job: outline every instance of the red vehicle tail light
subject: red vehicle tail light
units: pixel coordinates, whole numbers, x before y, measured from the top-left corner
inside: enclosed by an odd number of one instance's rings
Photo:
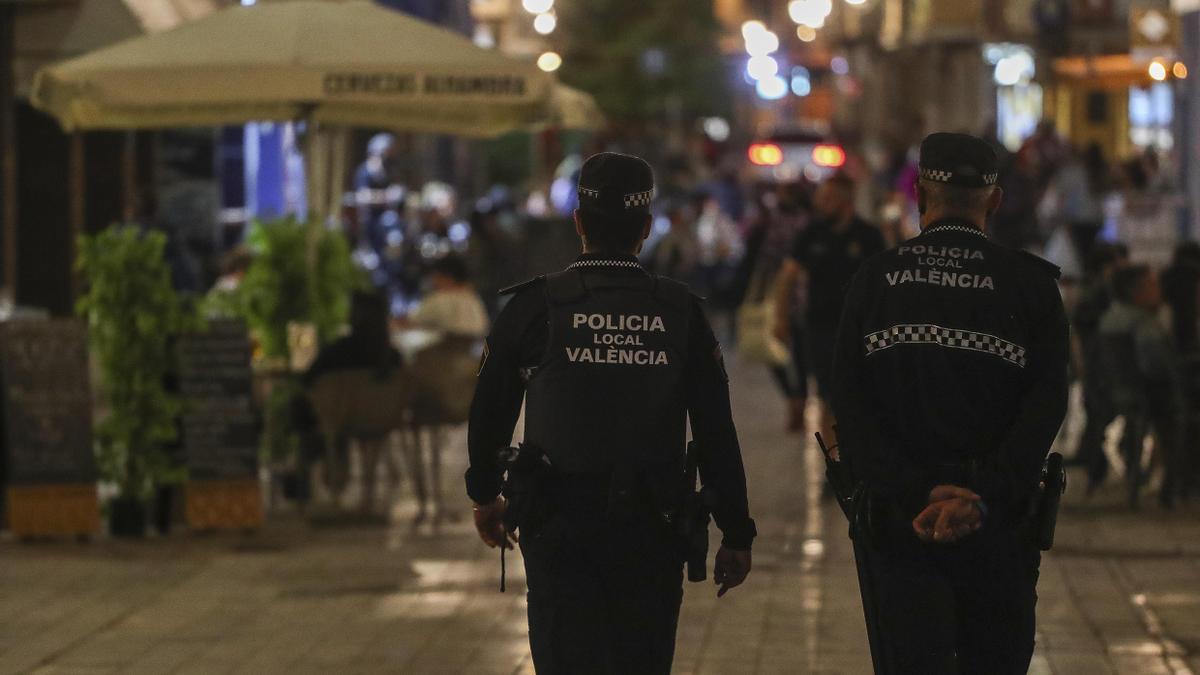
[[[813,150],[812,157],[814,163],[822,167],[835,168],[841,168],[845,163],[846,159],[846,155],[844,151],[840,146],[834,145],[818,145]]]
[[[754,164],[760,166],[776,166],[782,164],[783,160],[783,151],[778,145],[770,143],[757,143],[751,145],[748,151],[749,160]]]

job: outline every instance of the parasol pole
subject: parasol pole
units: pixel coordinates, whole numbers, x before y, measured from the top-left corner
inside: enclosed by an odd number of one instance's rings
[[[307,210],[306,224],[306,260],[310,278],[314,275],[317,267],[317,250],[323,221],[325,216],[322,201],[318,166],[321,162],[321,146],[318,136],[318,127],[315,117],[315,104],[305,104],[301,117],[305,124],[305,137],[302,145],[303,163],[305,174]]]

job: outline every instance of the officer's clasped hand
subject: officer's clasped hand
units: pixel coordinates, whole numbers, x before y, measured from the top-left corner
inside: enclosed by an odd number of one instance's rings
[[[752,563],[751,551],[731,549],[723,546],[718,551],[715,558],[713,577],[714,583],[719,586],[717,597],[721,597],[729,590],[742,584],[750,572]]]
[[[506,530],[503,520],[507,504],[506,500],[502,497],[498,497],[494,502],[484,505],[474,505],[474,520],[477,531],[480,537],[489,547],[494,548],[498,546],[508,549],[512,549],[514,544],[518,542],[518,538],[515,533],[511,533]]]
[[[946,543],[953,543],[980,529],[982,521],[981,497],[970,489],[951,485],[939,485],[930,492],[928,505],[912,522],[913,529],[919,539],[925,542]]]

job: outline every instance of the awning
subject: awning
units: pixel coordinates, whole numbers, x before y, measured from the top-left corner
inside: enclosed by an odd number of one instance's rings
[[[600,117],[590,96],[560,87],[553,77],[535,66],[477,46],[460,35],[364,0],[340,3],[302,0],[226,9],[169,31],[132,39],[39,71],[31,99],[36,106],[51,113],[68,129],[139,128],[223,125],[259,120],[311,120],[328,124],[484,136],[546,124],[590,128],[597,125]]]

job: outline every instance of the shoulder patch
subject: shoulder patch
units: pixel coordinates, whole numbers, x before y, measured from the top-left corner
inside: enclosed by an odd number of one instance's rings
[[[541,275],[532,279],[531,279],[500,290],[498,294],[502,296],[514,294],[544,282],[545,280],[545,275]]]
[[[1037,269],[1048,275],[1056,281],[1061,277],[1061,270],[1058,266],[1043,258],[1027,251],[1023,250],[1017,250],[1020,259],[1030,264]]]

